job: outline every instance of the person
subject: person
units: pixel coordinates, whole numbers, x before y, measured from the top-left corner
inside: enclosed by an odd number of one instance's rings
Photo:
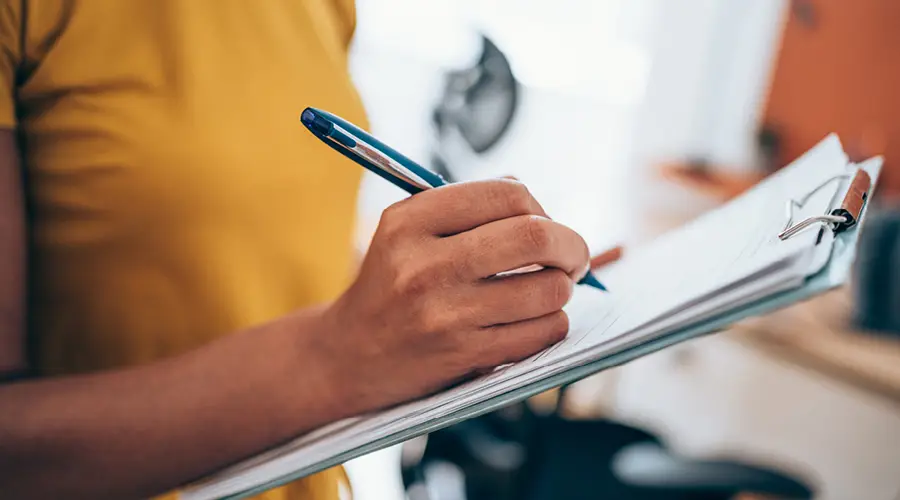
[[[560,340],[569,329],[563,306],[590,265],[586,244],[574,231],[551,220],[521,183],[504,179],[446,186],[401,201],[385,211],[363,262],[355,269],[351,235],[359,169],[315,142],[297,123],[298,112],[313,104],[365,125],[365,115],[347,73],[347,49],[355,24],[353,0],[153,0],[0,0],[0,375],[0,489],[7,498],[175,498],[179,486],[323,424],[421,396],[501,364],[521,359]],[[346,481],[339,467],[264,494],[267,499],[332,499]],[[541,271],[499,279],[486,278],[533,262],[545,266]]]

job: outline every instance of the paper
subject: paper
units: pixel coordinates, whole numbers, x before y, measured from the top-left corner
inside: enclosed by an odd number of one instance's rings
[[[506,393],[522,385],[621,351],[625,348],[744,305],[777,292],[801,286],[805,278],[825,264],[830,251],[831,237],[820,239],[816,227],[783,242],[776,237],[786,224],[786,203],[809,192],[831,177],[847,174],[847,159],[836,137],[829,137],[799,160],[734,201],[632,252],[597,276],[611,289],[608,294],[581,286],[567,309],[572,330],[564,341],[520,363],[504,367],[484,377],[430,397],[378,413],[335,424],[231,468],[184,492],[183,499],[214,498],[234,494],[303,470],[313,471],[316,465],[332,457]],[[837,181],[810,198],[794,219],[825,213],[832,206],[841,186]]]

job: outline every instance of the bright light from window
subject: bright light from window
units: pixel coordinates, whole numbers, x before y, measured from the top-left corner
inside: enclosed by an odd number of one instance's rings
[[[507,53],[517,77],[527,86],[549,88],[601,100],[611,105],[628,106],[636,104],[643,96],[650,64],[641,35],[649,21],[645,4],[651,0],[504,0],[358,0],[359,29],[357,42],[425,60],[442,67],[466,65],[478,50],[477,31],[484,31]]]

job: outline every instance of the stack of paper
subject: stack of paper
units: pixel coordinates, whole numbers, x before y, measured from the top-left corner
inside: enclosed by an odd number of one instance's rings
[[[501,368],[487,376],[427,398],[377,413],[336,423],[228,469],[187,490],[184,499],[206,499],[248,494],[321,470],[378,447],[392,444],[391,437],[422,433],[447,425],[458,412],[491,401],[500,401],[512,391],[678,331],[784,291],[803,286],[805,280],[828,264],[834,238],[832,231],[817,226],[784,241],[777,238],[787,222],[786,206],[791,201],[817,191],[794,215],[794,220],[826,213],[845,192],[847,182],[841,178],[816,191],[826,180],[855,173],[836,137],[829,137],[800,159],[725,206],[655,240],[644,248],[634,249],[624,259],[598,275],[611,291],[606,294],[581,286],[567,309],[572,330],[564,341],[527,360]]]

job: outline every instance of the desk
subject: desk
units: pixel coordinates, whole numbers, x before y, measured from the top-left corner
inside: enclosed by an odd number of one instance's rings
[[[900,403],[900,337],[891,337],[855,330],[850,325],[852,310],[851,294],[847,288],[842,288],[805,303],[794,306],[764,317],[749,320],[734,327],[732,335],[735,339],[774,356],[850,385],[859,390]]]

